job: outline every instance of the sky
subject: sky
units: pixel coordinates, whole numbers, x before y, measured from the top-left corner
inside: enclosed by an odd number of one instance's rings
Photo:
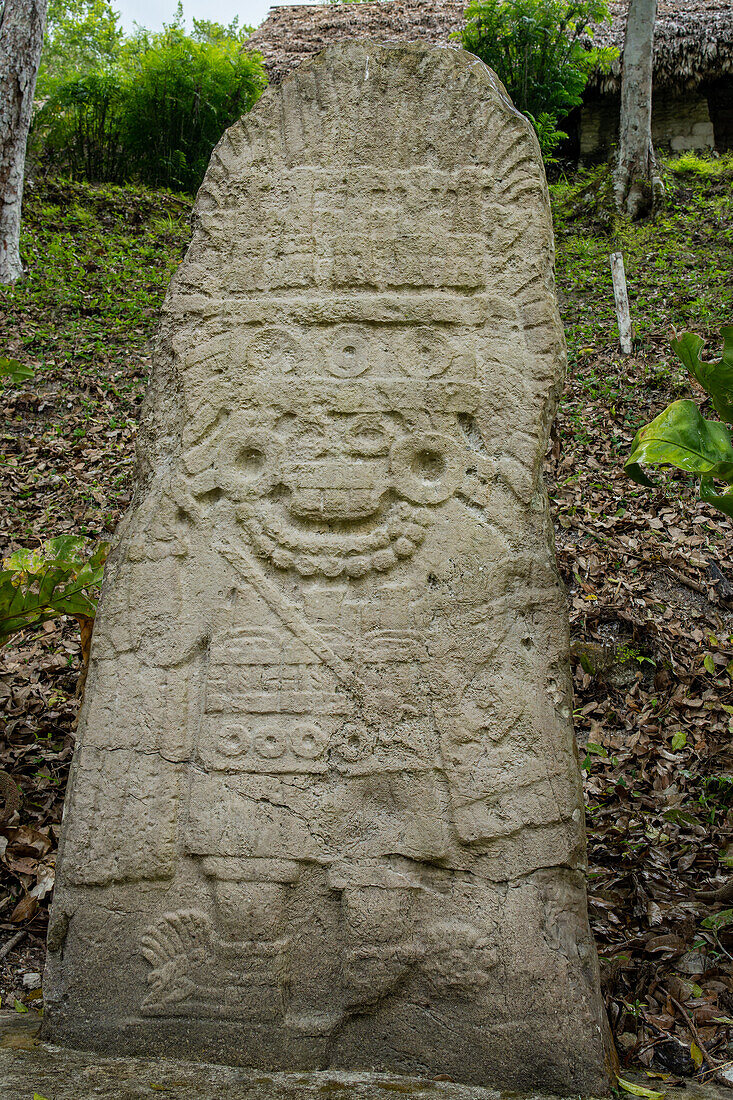
[[[235,15],[239,16],[240,25],[247,25],[257,26],[264,20],[270,7],[275,5],[268,0],[183,0],[184,14],[189,25],[192,18],[204,18],[225,24],[230,23]],[[159,30],[165,22],[171,22],[177,7],[177,0],[112,0],[112,7],[120,13],[123,29],[128,32],[132,30],[135,21],[151,30]],[[297,3],[299,0],[280,0],[280,2]]]

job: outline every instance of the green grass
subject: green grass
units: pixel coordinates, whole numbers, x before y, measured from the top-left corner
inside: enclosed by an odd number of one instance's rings
[[[1,461],[8,467],[7,492],[0,491],[3,527],[10,543],[26,542],[66,532],[94,535],[109,534],[129,498],[134,434],[139,407],[149,373],[151,339],[168,282],[184,252],[189,236],[190,199],[172,193],[48,180],[26,185],[21,250],[29,275],[11,288],[0,289],[0,353],[32,365],[36,373],[30,383],[7,388],[3,396],[5,411]]]
[[[6,294],[6,306],[20,318],[22,351],[43,363],[70,356],[79,370],[98,364],[100,354],[105,362],[125,354],[131,341],[147,336],[161,304],[161,296],[187,242],[189,201],[171,193],[50,181],[40,186],[28,185],[24,207],[22,254],[29,271],[28,277]]]
[[[667,198],[664,206],[654,218],[631,226],[616,219],[609,208],[610,178],[605,166],[551,186],[557,253],[557,274],[571,366],[580,363],[584,346],[593,348],[617,338],[609,260],[610,252],[621,251],[624,257],[632,318],[639,347],[689,329],[711,337],[733,312],[733,157],[705,158],[690,154],[663,162]]]
[[[729,152],[719,157],[703,156],[689,150],[675,158],[669,158],[666,162],[667,169],[677,175],[691,174],[708,178],[718,178],[730,172],[733,167],[733,153]]]
[[[611,176],[607,166],[581,172],[550,187],[556,238],[556,277],[568,348],[568,383],[562,401],[566,449],[577,449],[579,458],[601,434],[608,439],[612,464],[621,462],[628,448],[629,436],[677,397],[694,396],[689,379],[668,345],[671,338],[685,331],[698,332],[707,342],[706,357],[720,355],[719,327],[733,322],[733,156],[705,158],[689,155],[663,162],[667,201],[655,217],[633,225],[619,220],[611,209]],[[613,251],[623,252],[634,333],[634,354],[629,361],[620,356],[609,256]]]

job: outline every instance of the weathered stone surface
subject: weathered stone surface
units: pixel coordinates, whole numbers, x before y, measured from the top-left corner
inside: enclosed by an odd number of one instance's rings
[[[268,1072],[217,1065],[160,1059],[104,1056],[43,1043],[38,1041],[39,1017],[0,1012],[0,1095],[5,1100],[29,1100],[35,1093],[52,1100],[148,1100],[157,1092],[174,1100],[350,1100],[498,1100],[553,1100],[552,1096],[542,1091],[542,1081],[531,1093],[504,1092],[442,1080],[360,1071],[318,1071]],[[688,1079],[678,1088],[663,1084],[665,1100],[730,1100],[730,1089],[707,1081]],[[624,1069],[624,1078],[648,1089],[654,1085],[645,1072]]]
[[[148,1100],[160,1093],[173,1100],[355,1100],[503,1100],[500,1092],[448,1082],[366,1072],[330,1071],[276,1073],[163,1059],[123,1058],[97,1055],[39,1043],[37,1017],[0,1013],[0,1095],[5,1100],[28,1100],[36,1094],[51,1100]],[[552,1100],[539,1094],[525,1100]],[[685,1095],[682,1100],[699,1100]],[[713,1096],[703,1100],[720,1100]]]
[[[349,43],[331,48],[264,98],[219,144],[197,201],[194,239],[167,297],[143,425],[140,486],[105,582],[65,824],[45,986],[47,1037],[103,1050],[173,1054],[271,1069],[368,1068],[506,1087],[601,1093],[607,1090],[605,1025],[585,904],[583,814],[572,736],[565,612],[540,469],[565,357],[552,280],[552,239],[546,187],[535,137],[487,68],[459,51]]]

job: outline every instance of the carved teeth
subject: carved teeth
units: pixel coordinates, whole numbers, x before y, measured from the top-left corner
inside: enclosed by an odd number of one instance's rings
[[[422,542],[425,536],[425,530],[421,527],[414,523],[406,525],[404,535],[413,541],[413,542],[418,543]]]
[[[385,571],[392,567],[397,562],[397,558],[392,548],[379,551],[372,556],[372,563],[374,568],[380,572]]]
[[[406,558],[412,555],[412,554],[416,548],[414,543],[407,538],[401,537],[396,540],[393,549],[398,558]]]
[[[288,569],[294,567],[294,556],[288,551],[278,547],[272,552],[272,560],[277,566],[283,569]]]
[[[364,575],[369,571],[370,565],[370,559],[365,557],[355,557],[347,560],[344,567],[344,571],[348,577],[359,577]]]
[[[294,559],[294,565],[299,574],[303,576],[310,576],[314,574],[318,571],[318,563],[311,558],[300,555]]]
[[[325,534],[314,531],[304,531],[288,523],[286,517],[262,506],[256,515],[250,506],[237,509],[237,519],[246,528],[258,556],[269,558],[274,565],[283,570],[295,569],[303,578],[319,574],[331,578],[343,575],[352,578],[362,577],[372,570],[382,572],[411,557],[425,537],[425,529],[431,521],[428,509],[400,501],[393,504],[384,523],[366,534],[338,535],[335,531]]]
[[[321,571],[328,577],[336,577],[343,571],[345,563],[338,558],[329,556],[322,560],[320,564]]]

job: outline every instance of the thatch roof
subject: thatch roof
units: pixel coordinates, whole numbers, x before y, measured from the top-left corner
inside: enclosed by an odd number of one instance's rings
[[[267,18],[249,39],[250,44],[262,53],[271,83],[278,83],[297,65],[332,42],[350,38],[369,39],[379,42],[416,41],[438,45],[456,45],[450,33],[462,28],[464,21],[464,0],[371,0],[365,3],[341,3],[273,7]],[[655,35],[655,86],[690,87],[733,71],[733,6],[729,0],[660,0]],[[622,51],[625,29],[626,2],[611,3],[612,23],[596,28],[595,40],[598,45],[615,45]],[[611,73],[593,78],[590,85],[604,91],[617,90],[620,77],[620,60],[616,60]]]

